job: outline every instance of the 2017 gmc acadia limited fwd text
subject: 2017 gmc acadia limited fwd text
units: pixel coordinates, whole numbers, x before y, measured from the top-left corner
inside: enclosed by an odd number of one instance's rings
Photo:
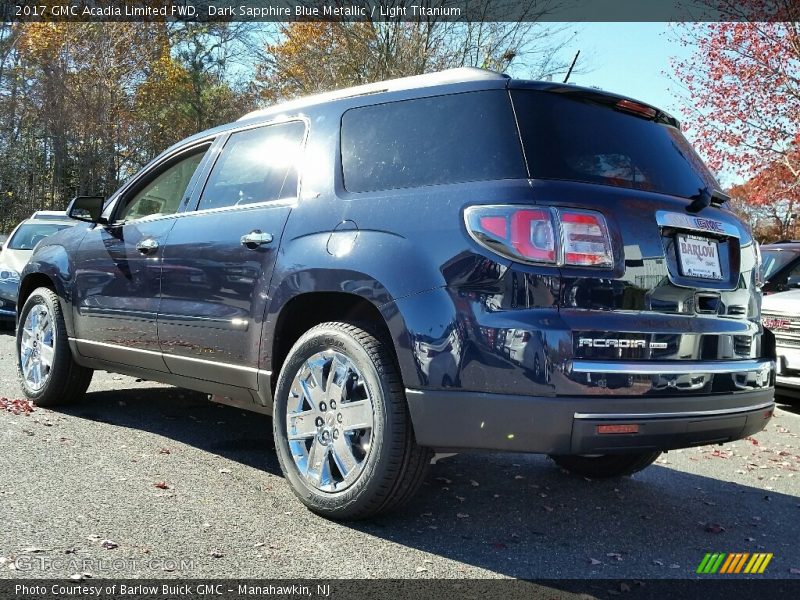
[[[475,69],[460,69],[324,94],[251,113],[235,123],[198,134],[165,151],[109,198],[76,197],[69,215],[87,222],[42,241],[21,276],[17,341],[20,377],[28,398],[43,407],[77,400],[85,393],[94,369],[125,373],[206,392],[227,403],[272,414],[276,449],[284,474],[298,497],[312,510],[332,518],[359,519],[399,506],[415,492],[435,451],[483,450],[546,453],[566,470],[595,477],[626,475],[648,466],[663,450],[737,440],[763,429],[773,412],[774,338],[760,326],[759,248],[746,228],[725,205],[717,183],[684,138],[675,119],[650,105],[600,91],[553,83],[522,81]]]

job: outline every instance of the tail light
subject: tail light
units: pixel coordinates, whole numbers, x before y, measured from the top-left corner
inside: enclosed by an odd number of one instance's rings
[[[468,232],[479,244],[498,254],[519,262],[563,265],[609,267],[613,266],[613,256],[608,229],[603,215],[595,211],[557,208],[526,208],[510,205],[469,206],[465,212],[465,220]]]

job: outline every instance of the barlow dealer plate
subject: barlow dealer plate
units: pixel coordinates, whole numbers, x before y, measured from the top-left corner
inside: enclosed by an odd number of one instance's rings
[[[706,279],[721,280],[722,276],[717,242],[707,238],[691,235],[679,234],[677,238],[678,256],[682,274],[686,276]]]

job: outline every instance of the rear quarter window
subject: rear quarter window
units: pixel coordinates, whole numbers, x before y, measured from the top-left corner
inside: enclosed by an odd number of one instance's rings
[[[352,192],[363,192],[474,181],[517,178],[528,178],[508,93],[503,90],[488,90],[401,101],[350,109],[342,116],[341,135],[341,155],[345,190]]]

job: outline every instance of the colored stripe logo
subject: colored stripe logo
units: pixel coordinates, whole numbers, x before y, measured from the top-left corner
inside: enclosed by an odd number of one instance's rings
[[[762,574],[766,570],[767,566],[772,559],[774,553],[707,553],[697,568],[696,573],[701,574]]]

